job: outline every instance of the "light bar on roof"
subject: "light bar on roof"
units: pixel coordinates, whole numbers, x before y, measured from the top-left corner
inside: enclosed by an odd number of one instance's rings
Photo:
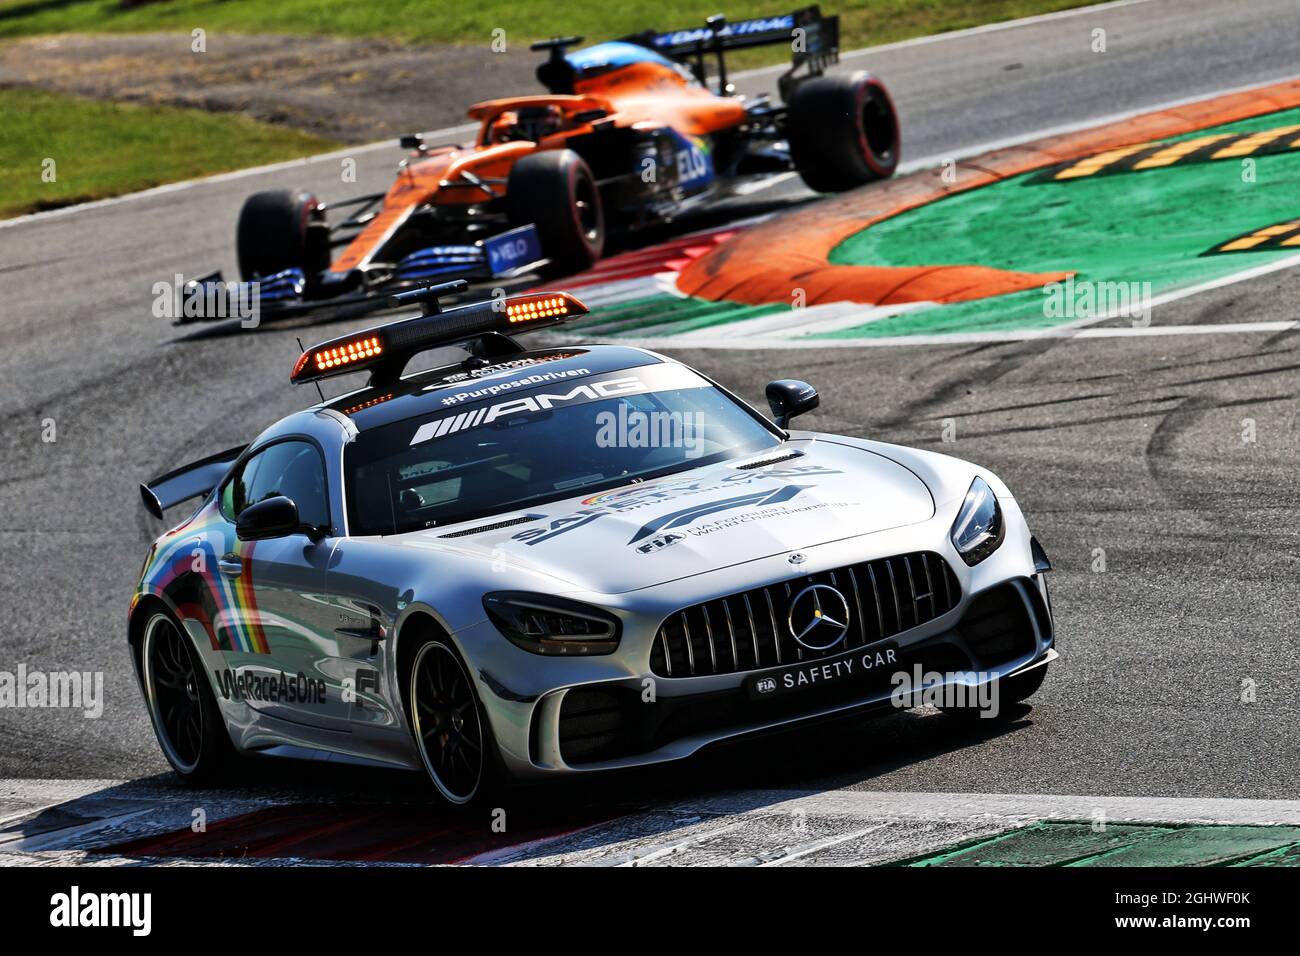
[[[567,292],[548,292],[512,296],[465,305],[406,319],[343,336],[311,347],[298,358],[291,374],[291,382],[300,383],[365,369],[372,369],[372,385],[376,377],[394,381],[414,354],[439,347],[464,343],[487,337],[508,336],[561,323],[589,312],[584,304]]]
[[[302,353],[296,362],[291,377],[291,382],[307,381],[366,367],[372,364],[386,353],[382,330],[369,330],[360,334],[333,340],[311,348]]]
[[[556,316],[565,316],[569,313],[571,301],[576,302],[573,297],[563,293],[514,297],[507,300],[507,314],[509,322],[513,325]]]

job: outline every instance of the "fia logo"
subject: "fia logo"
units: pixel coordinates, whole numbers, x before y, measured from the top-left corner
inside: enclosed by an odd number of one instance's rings
[[[762,694],[766,694],[776,691],[777,685],[774,678],[763,678],[756,683],[755,688],[758,693]]]
[[[679,541],[683,540],[684,535],[673,533],[669,533],[652,539],[644,544],[637,547],[638,552],[644,554],[652,553],[663,549]]]

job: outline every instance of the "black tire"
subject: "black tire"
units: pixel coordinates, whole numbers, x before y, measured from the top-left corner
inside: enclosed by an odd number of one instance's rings
[[[147,707],[163,754],[179,777],[190,787],[208,786],[224,778],[235,756],[235,751],[201,661],[186,632],[171,612],[158,606],[150,610],[142,633],[140,649],[140,676]]]
[[[897,167],[899,156],[899,128],[895,109],[884,85],[869,73],[862,71],[851,74],[814,77],[798,84],[788,103],[787,132],[792,158],[805,184],[819,192],[840,192],[891,176]]]
[[[329,238],[321,205],[314,195],[302,190],[277,190],[253,194],[244,202],[237,224],[236,247],[241,276],[246,281],[268,276],[293,267],[301,268],[310,281],[329,266]]]
[[[468,670],[454,646],[445,639],[435,638],[425,642],[415,652],[408,678],[408,697],[409,721],[418,753],[435,791],[446,805],[455,808],[481,806],[499,793],[502,779],[499,757],[489,723]]]
[[[1001,679],[998,683],[996,702],[998,707],[998,714],[992,720],[1008,718],[1011,707],[1028,699],[1042,687],[1050,665],[1045,664],[1027,671]],[[980,718],[981,708],[974,706],[939,708],[943,713],[960,718]]]
[[[592,172],[586,162],[570,149],[540,151],[524,157],[513,166],[508,179],[507,194],[509,217],[513,225],[533,224],[537,230],[543,253],[551,262],[549,273],[553,275],[568,275],[591,267],[603,254],[605,239],[605,224],[600,194]]]

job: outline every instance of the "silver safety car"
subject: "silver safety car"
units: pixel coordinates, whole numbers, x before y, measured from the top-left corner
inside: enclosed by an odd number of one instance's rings
[[[771,420],[701,373],[660,354],[613,344],[526,348],[515,335],[578,317],[586,308],[567,293],[532,294],[443,309],[438,298],[464,286],[455,282],[402,295],[423,314],[327,341],[304,351],[291,372],[294,383],[365,372],[366,386],[287,416],[247,444],[177,469],[140,486],[145,505],[156,516],[195,498],[200,505],[152,544],[131,603],[128,634],[140,684],[164,755],[182,777],[196,784],[218,781],[234,751],[423,769],[446,802],[469,804],[503,781],[547,778],[680,760],[721,741],[820,719],[913,705],[921,690],[996,688],[1001,709],[1036,692],[1057,650],[1044,573],[1051,568],[1006,485],[988,470],[951,457],[865,439],[791,429],[791,420],[819,404],[812,386],[784,379],[767,386]],[[407,367],[417,354],[455,346],[452,362],[412,374]],[[934,702],[963,712],[942,694]]]

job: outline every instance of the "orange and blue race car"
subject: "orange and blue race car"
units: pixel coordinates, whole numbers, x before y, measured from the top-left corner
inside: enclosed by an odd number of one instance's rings
[[[727,194],[739,183],[794,170],[816,192],[844,191],[892,174],[899,160],[899,131],[894,107],[884,84],[867,72],[828,75],[824,70],[838,60],[839,22],[813,5],[785,15],[731,22],[717,15],[698,28],[639,34],[575,50],[582,37],[559,37],[531,45],[548,56],[536,71],[545,93],[479,102],[467,114],[482,124],[473,144],[430,148],[416,135],[401,138],[408,152],[389,191],[326,205],[304,189],[261,192],[246,199],[237,226],[238,262],[244,281],[257,281],[263,313],[295,312],[339,303],[386,304],[387,294],[431,280],[498,281],[537,270],[552,277],[588,268],[603,255],[607,236],[665,222]],[[739,96],[727,76],[726,53],[775,43],[791,46],[792,66],[778,80],[779,99]]]

